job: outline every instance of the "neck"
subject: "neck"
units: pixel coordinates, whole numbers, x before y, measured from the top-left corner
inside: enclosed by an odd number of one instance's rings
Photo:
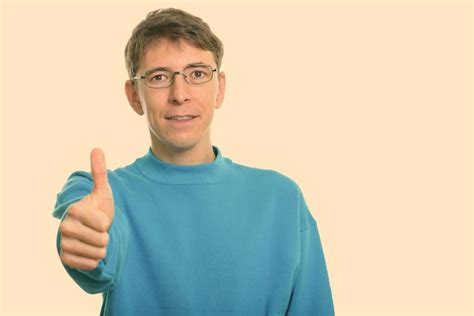
[[[191,148],[185,148],[185,149],[167,146],[161,143],[152,140],[151,150],[156,157],[162,161],[169,163],[180,165],[193,165],[211,163],[216,158],[214,152],[210,143],[205,146],[195,146]]]

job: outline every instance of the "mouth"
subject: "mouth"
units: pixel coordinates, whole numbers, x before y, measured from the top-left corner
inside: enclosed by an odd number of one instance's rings
[[[197,117],[198,116],[188,115],[178,115],[174,116],[168,116],[164,118],[167,120],[177,122],[187,122],[191,121]]]

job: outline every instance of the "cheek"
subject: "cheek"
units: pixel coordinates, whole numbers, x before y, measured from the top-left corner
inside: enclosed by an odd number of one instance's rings
[[[201,96],[200,94],[200,99],[205,106],[207,110],[212,109],[216,106],[216,101],[218,93],[217,91],[217,87],[213,86],[208,87],[210,88],[203,91],[202,92]]]
[[[146,106],[143,106],[144,110],[144,115],[148,126],[154,129],[159,128],[160,124],[160,111],[148,103]]]
[[[158,119],[160,115],[161,115],[163,111],[164,105],[166,101],[161,95],[156,95],[152,96],[147,96],[143,98],[141,98],[142,104],[143,107],[148,116],[157,118]]]

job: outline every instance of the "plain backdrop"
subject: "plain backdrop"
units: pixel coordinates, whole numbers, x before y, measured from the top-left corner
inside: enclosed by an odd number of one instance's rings
[[[227,74],[227,93],[222,108],[215,112],[211,141],[236,162],[260,168],[275,169],[294,179],[301,187],[319,227],[328,267],[337,315],[472,315],[472,2],[463,1],[345,1],[279,2],[87,1],[77,2],[3,1],[1,9],[2,151],[1,300],[0,315],[98,315],[102,298],[84,293],[65,272],[56,253],[55,239],[59,221],[51,217],[56,195],[74,170],[89,170],[89,153],[94,146],[103,148],[110,170],[130,163],[147,152],[150,141],[144,117],[134,114],[126,100],[123,86],[127,76],[122,52],[133,28],[154,8],[176,6],[203,18],[226,45],[222,68]]]

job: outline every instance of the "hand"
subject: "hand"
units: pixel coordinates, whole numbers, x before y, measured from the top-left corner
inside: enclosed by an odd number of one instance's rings
[[[73,268],[88,270],[95,269],[99,263],[106,255],[107,246],[109,241],[108,230],[112,223],[114,215],[114,206],[113,193],[108,181],[104,154],[101,149],[96,148],[91,151],[91,171],[93,179],[93,188],[91,193],[87,195],[77,202],[70,205],[65,218],[60,225],[61,241],[61,249],[60,258],[63,263]]]

